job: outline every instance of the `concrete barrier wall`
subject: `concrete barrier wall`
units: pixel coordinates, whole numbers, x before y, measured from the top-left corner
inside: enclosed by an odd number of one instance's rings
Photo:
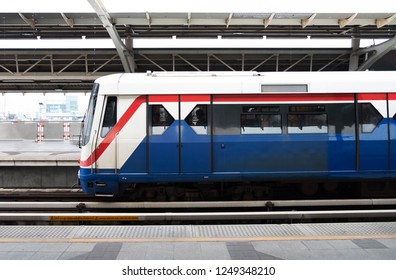
[[[20,166],[16,167],[0,166],[0,186],[4,188],[67,188],[76,187],[78,180],[77,176],[78,168],[77,166],[64,166],[60,167],[52,166]]]
[[[44,123],[44,139],[63,139],[64,137],[64,124],[62,123],[53,123],[47,122],[49,123]]]
[[[81,122],[0,122],[0,140],[36,140],[40,141],[43,140],[73,140],[78,139],[78,135],[80,134]]]
[[[29,140],[33,140],[37,138],[37,133],[38,129],[37,127],[37,123],[33,123],[21,122],[15,123],[5,122],[1,122],[0,125],[0,139],[4,140],[23,139]]]

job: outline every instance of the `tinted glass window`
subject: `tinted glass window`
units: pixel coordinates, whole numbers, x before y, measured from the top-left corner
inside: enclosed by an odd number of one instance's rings
[[[355,106],[352,102],[348,104],[330,104],[326,105],[328,116],[329,134],[355,134]]]
[[[208,118],[207,105],[197,105],[190,113],[186,118],[185,120],[191,127],[195,132],[196,133],[200,135],[204,135],[208,134],[208,130],[207,123]]]
[[[153,105],[152,108],[152,130],[151,128],[152,135],[160,135],[164,133],[169,126],[173,123],[174,119],[162,105]]]
[[[112,128],[113,128],[117,121],[117,98],[112,96],[107,98],[107,101],[103,120],[101,132],[101,137],[104,138]]]
[[[374,131],[374,130],[382,120],[383,119],[382,115],[378,112],[372,104],[368,103],[363,103],[359,104],[359,121],[360,131],[363,133],[370,133]]]
[[[293,134],[318,133],[328,133],[328,125],[327,114],[323,113],[316,113],[319,112],[325,112],[325,105],[299,105],[295,106],[289,106],[289,112],[293,112],[288,114],[287,124],[288,128],[288,133]]]
[[[293,134],[316,133],[328,133],[327,118],[327,114],[288,114],[288,133]]]
[[[240,116],[242,112],[242,105],[224,104],[213,105],[213,128],[214,134],[221,135],[240,135]]]
[[[99,89],[99,84],[95,83],[93,86],[91,94],[87,111],[84,117],[84,119],[82,123],[82,145],[85,146],[89,141],[92,129],[93,121],[94,114],[97,100],[97,97]]]
[[[241,134],[282,134],[281,114],[241,114]]]

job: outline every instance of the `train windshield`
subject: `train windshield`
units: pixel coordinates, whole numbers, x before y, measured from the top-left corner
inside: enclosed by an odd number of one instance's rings
[[[89,102],[88,108],[86,112],[83,120],[82,123],[81,134],[82,132],[81,138],[81,142],[82,140],[81,146],[85,146],[89,141],[91,133],[93,121],[94,114],[97,98],[99,88],[99,84],[95,83],[93,86]]]

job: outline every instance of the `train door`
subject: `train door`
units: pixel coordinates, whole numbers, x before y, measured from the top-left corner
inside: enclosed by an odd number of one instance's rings
[[[181,98],[180,112],[181,116],[181,139],[181,172],[185,174],[208,174],[211,170],[211,137],[210,110],[210,95],[183,95]]]
[[[386,94],[375,93],[371,94],[357,94],[358,102],[359,144],[358,166],[357,167],[358,171],[373,171],[388,170],[388,119]]]
[[[179,102],[179,95],[151,95],[148,99],[149,105],[148,118],[149,122],[148,131],[149,138],[148,143],[148,161],[149,159],[148,169],[149,173],[166,174],[172,174],[179,173],[180,169],[180,164],[179,153],[180,147],[179,143],[180,139]]]
[[[390,143],[389,141],[390,148],[389,152],[390,152],[389,158],[390,164],[390,170],[396,170],[396,93],[389,93],[388,95],[389,117],[389,137]]]
[[[150,111],[149,116],[151,124],[149,127],[149,172],[153,173],[172,174],[189,173],[193,174],[210,172],[210,131],[208,121],[208,116],[210,99],[210,95],[185,95],[187,96],[171,95],[158,96],[149,96]]]

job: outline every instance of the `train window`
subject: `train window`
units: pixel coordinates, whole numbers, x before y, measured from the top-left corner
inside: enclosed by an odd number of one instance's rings
[[[207,105],[197,105],[190,113],[186,118],[185,120],[189,126],[193,129],[196,134],[201,135],[206,135],[208,134],[207,121]]]
[[[153,105],[152,108],[152,135],[162,135],[171,124],[173,123],[174,119],[162,105]]]
[[[94,83],[91,94],[87,111],[82,122],[82,127],[81,131],[82,135],[81,134],[82,142],[82,146],[85,146],[89,141],[92,129],[93,121],[95,110],[97,99],[99,89],[99,85],[98,83]]]
[[[374,130],[382,120],[383,118],[382,116],[375,108],[371,103],[360,103],[359,106],[359,121],[360,131],[363,133],[372,133]]]
[[[327,114],[288,114],[288,133],[293,134],[299,134],[320,133],[328,133]]]
[[[111,96],[107,98],[107,100],[102,126],[101,133],[101,137],[104,138],[114,126],[116,124],[117,120],[117,98],[113,96]]]
[[[281,114],[241,114],[241,134],[282,134],[281,121]]]
[[[352,103],[348,103],[342,104],[326,104],[326,111],[328,115],[328,119],[329,131],[330,134],[355,134],[355,119],[356,115],[355,110],[355,105]]]
[[[242,105],[232,104],[214,104],[213,107],[213,133],[216,135],[240,135],[240,116],[242,112]]]

